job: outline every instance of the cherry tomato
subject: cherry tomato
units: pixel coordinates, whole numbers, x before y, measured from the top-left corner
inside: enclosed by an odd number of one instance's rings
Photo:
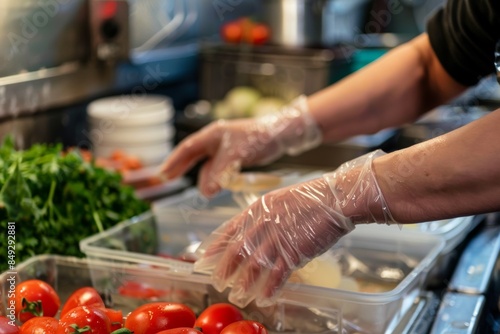
[[[226,303],[218,303],[209,306],[199,315],[195,323],[195,327],[199,327],[204,334],[219,334],[225,327],[234,322],[238,321],[243,320],[243,316],[238,308],[230,304]]]
[[[119,294],[130,297],[136,298],[147,299],[152,298],[159,297],[165,294],[167,292],[160,290],[156,289],[146,284],[132,281],[125,281],[118,289]]]
[[[93,306],[77,306],[65,314],[59,321],[59,325],[57,329],[56,334],[90,333],[95,334],[109,334],[111,331],[111,324],[104,310]]]
[[[233,323],[224,328],[221,332],[221,334],[268,334],[268,332],[264,326],[260,323],[255,321],[247,320],[242,320]]]
[[[193,327],[196,319],[195,313],[187,306],[181,303],[158,302],[154,303],[150,303],[140,306],[131,312],[126,318],[124,327],[134,332],[134,334],[155,334],[160,331],[181,327]]]
[[[5,334],[18,334],[19,332],[19,327],[15,324],[14,320],[10,320],[10,319],[4,316],[0,316],[0,333]]]
[[[170,329],[161,331],[155,334],[205,334],[193,328],[183,327],[179,327],[181,328]]]
[[[51,285],[43,281],[35,279],[24,281],[16,285],[15,293],[9,301],[10,304],[15,303],[15,310],[17,318],[22,322],[25,322],[31,318],[37,316],[46,316],[51,317],[55,316],[60,306],[60,300],[58,295]]]
[[[244,33],[243,28],[239,22],[233,21],[234,22],[229,22],[223,25],[221,29],[221,35],[222,37],[225,42],[230,43],[237,44],[241,42]]]
[[[78,289],[71,294],[65,303],[61,311],[60,317],[62,317],[72,309],[79,306],[92,306],[100,308],[105,308],[105,305],[102,299],[97,290],[92,287],[83,287]]]
[[[103,310],[110,321],[111,328],[111,332],[112,331],[119,329],[123,327],[123,314],[121,310],[117,310],[108,308],[104,308]]]
[[[270,36],[270,31],[268,27],[266,25],[262,24],[254,24],[256,25],[252,26],[248,37],[248,42],[251,44],[256,45],[260,45],[265,44],[268,40]]]
[[[52,317],[34,317],[25,322],[20,328],[19,334],[55,334],[58,327],[58,320]]]

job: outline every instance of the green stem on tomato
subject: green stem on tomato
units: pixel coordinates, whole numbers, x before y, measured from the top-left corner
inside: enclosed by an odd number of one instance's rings
[[[134,332],[127,328],[121,328],[116,330],[112,332],[110,333],[112,334],[133,334]]]
[[[81,333],[90,332],[92,331],[91,327],[87,325],[81,328],[77,326],[79,325],[73,324],[69,326],[74,329],[74,330],[73,334],[77,334]]]
[[[25,298],[23,298],[22,301],[22,308],[23,306],[21,313],[30,313],[34,315],[35,316],[39,317],[43,316],[43,311],[42,304],[41,300],[33,301],[34,302],[29,301]]]

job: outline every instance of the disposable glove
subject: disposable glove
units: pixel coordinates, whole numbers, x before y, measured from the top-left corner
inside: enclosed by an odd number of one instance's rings
[[[230,286],[229,301],[241,307],[245,306],[255,299],[257,307],[270,306],[278,296],[278,291],[288,279],[292,271],[305,265],[308,261],[330,249],[340,238],[353,230],[358,223],[389,223],[393,220],[376,180],[372,167],[372,160],[384,152],[377,151],[343,164],[338,169],[319,178],[268,193],[252,204],[244,211],[219,227],[202,243],[199,249],[200,258],[195,264],[195,271],[211,274],[214,287],[221,292]]]
[[[212,123],[201,130],[182,141],[162,166],[162,171],[169,178],[174,178],[183,174],[201,159],[208,158],[200,170],[199,181],[199,188],[202,194],[209,196],[216,194],[230,179],[237,172],[243,167],[267,164],[286,154],[295,155],[319,145],[322,139],[321,132],[312,117],[308,112],[307,97],[301,96],[278,112],[257,118],[233,120],[223,120]]]

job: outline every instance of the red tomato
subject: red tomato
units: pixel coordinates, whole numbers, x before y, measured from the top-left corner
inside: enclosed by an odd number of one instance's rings
[[[15,303],[15,309],[17,317],[21,322],[24,322],[35,316],[46,316],[51,317],[55,316],[60,306],[60,300],[55,290],[47,283],[40,280],[33,279],[31,280],[23,281],[16,286],[15,293],[12,298],[10,298],[9,303]]]
[[[255,321],[247,320],[242,320],[233,323],[224,328],[221,332],[221,334],[268,334],[268,332],[264,326],[260,323]]]
[[[60,317],[62,317],[72,309],[79,306],[92,306],[100,308],[105,308],[105,305],[102,299],[97,290],[92,287],[83,287],[78,289],[71,294],[65,303],[61,311]]]
[[[108,308],[104,308],[103,310],[110,321],[111,328],[111,332],[112,331],[119,329],[123,327],[123,314],[121,310],[117,310]]]
[[[170,329],[166,330],[156,333],[157,334],[205,334],[193,328],[183,327],[179,327],[181,328]]]
[[[18,334],[19,332],[19,328],[14,322],[14,320],[10,320],[10,319],[4,316],[0,316],[0,333],[5,334]]]
[[[232,43],[236,44],[241,42],[244,33],[243,28],[239,22],[229,22],[225,24],[224,24],[221,29],[221,35],[224,41],[228,43]]]
[[[130,297],[137,298],[146,299],[163,296],[166,292],[161,290],[156,289],[146,284],[132,281],[128,281],[123,283],[118,289],[119,294]]]
[[[195,323],[195,327],[199,327],[204,334],[219,334],[225,327],[234,322],[238,321],[243,320],[243,316],[238,308],[230,304],[226,303],[218,303],[209,306],[199,315]]]
[[[181,327],[193,327],[196,319],[195,313],[187,306],[181,303],[158,302],[154,303],[150,303],[140,306],[131,312],[126,318],[124,327],[134,332],[134,334],[155,334],[160,331]]]
[[[20,328],[19,334],[55,334],[58,327],[58,320],[52,317],[34,317],[25,322]]]
[[[56,334],[90,333],[95,334],[109,334],[111,331],[111,326],[110,321],[106,315],[105,311],[102,309],[90,306],[77,306],[65,314],[59,321],[59,325]],[[89,329],[84,332],[85,326]]]
[[[255,25],[251,27],[250,33],[248,37],[249,38],[248,42],[254,45],[260,45],[265,44],[268,40],[270,35],[270,31],[268,27],[266,25],[262,24],[255,24]]]

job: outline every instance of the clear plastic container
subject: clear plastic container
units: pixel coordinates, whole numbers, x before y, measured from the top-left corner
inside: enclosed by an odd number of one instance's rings
[[[202,195],[197,188],[190,188],[180,194],[164,198],[153,203],[153,210],[157,217],[162,217],[166,215],[163,211],[169,212],[173,210],[181,211],[183,215],[189,215],[201,212],[210,216],[213,214],[217,215],[223,215],[229,218],[241,212],[246,205],[241,201],[247,199],[243,195],[244,191],[234,191],[224,190],[212,198],[208,199]],[[295,169],[279,169],[267,172],[256,172],[260,174],[279,177],[281,181],[279,184],[272,184],[269,189],[259,190],[249,189],[249,195],[254,196],[260,196],[269,191],[308,180],[322,175],[321,171],[315,172],[303,171],[299,171]],[[247,176],[253,172],[245,173]]]
[[[135,265],[131,266],[81,258],[53,255],[37,255],[18,265],[14,270],[6,272],[0,275],[1,290],[0,295],[0,315],[10,315],[8,295],[11,290],[11,282],[17,283],[31,279],[40,279],[50,284],[57,292],[63,305],[73,291],[79,288],[87,286],[94,286],[100,293],[107,307],[122,310],[124,315],[146,302],[159,300],[183,302],[198,312],[206,305],[207,285],[198,280],[192,275],[187,280],[185,276],[177,276],[161,270],[146,270]]]
[[[377,225],[379,226],[370,225],[358,226],[354,233],[361,231],[364,233],[385,234],[388,230],[393,231],[399,231],[420,237],[430,236],[440,238],[444,244],[435,264],[429,273],[425,285],[430,289],[439,289],[444,288],[461,251],[461,246],[469,233],[476,227],[481,220],[474,216],[467,216],[450,219],[398,226],[396,225]]]
[[[472,229],[477,225],[478,221],[474,216],[468,216],[464,217],[457,217],[457,218],[406,225],[377,225],[373,224],[367,225],[358,225],[357,230],[370,230],[374,233],[386,233],[387,230],[399,230],[406,233],[413,233],[425,235],[431,235],[444,239],[445,245],[441,254],[446,254],[454,250],[465,238]]]
[[[428,274],[444,246],[443,239],[429,235],[407,233],[397,230],[391,230],[383,234],[376,234],[361,231],[347,235],[333,248],[325,254],[334,258],[344,281],[355,282],[354,286],[347,284],[340,284],[335,287],[327,287],[291,280],[285,285],[278,303],[273,307],[262,309],[252,304],[244,310],[248,316],[265,323],[271,330],[295,333],[382,333],[402,317],[423,287]],[[167,285],[176,284],[170,277],[182,277],[182,284],[198,282],[204,286],[209,303],[226,301],[226,293],[219,294],[211,287],[209,277],[192,272],[193,268],[189,255],[190,250],[224,220],[224,216],[200,212],[182,217],[171,211],[169,216],[165,215],[159,220],[151,212],[122,223],[103,233],[82,240],[81,248],[90,260],[107,261],[114,266],[93,275],[94,283],[101,288],[103,282],[123,283],[124,271],[116,272],[115,268],[136,268],[138,282],[146,283],[158,289],[171,290]],[[193,291],[201,290],[198,286]],[[158,277],[149,279],[151,275]]]

